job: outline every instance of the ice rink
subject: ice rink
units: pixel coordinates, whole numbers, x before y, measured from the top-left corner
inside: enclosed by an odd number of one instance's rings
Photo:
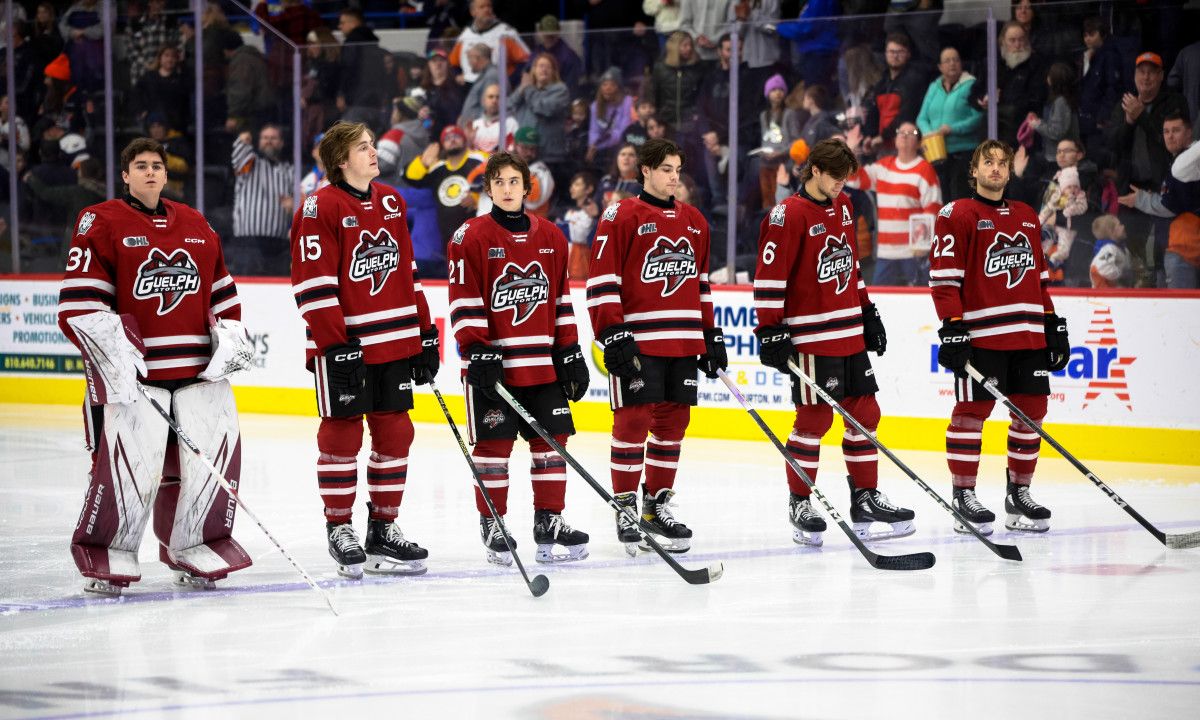
[[[485,563],[467,467],[446,426],[418,425],[400,523],[408,536],[431,550],[427,576],[341,581],[328,557],[314,471],[316,419],[244,415],[243,498],[281,542],[331,593],[342,615],[336,618],[243,514],[234,533],[256,562],[208,592],[175,590],[149,531],[141,550],[143,579],[118,600],[84,598],[68,545],[85,487],[87,463],[77,408],[0,405],[0,717],[314,717],[610,719],[688,718],[1194,718],[1200,716],[1200,549],[1167,550],[1063,460],[1042,460],[1033,496],[1055,512],[1048,536],[1014,536],[1000,528],[994,540],[1019,544],[1024,563],[1001,561],[973,537],[953,534],[951,517],[881,457],[881,490],[917,512],[915,536],[872,546],[880,554],[934,551],[936,567],[915,573],[873,570],[832,523],[821,550],[792,544],[781,458],[766,442],[685,440],[677,491],[677,516],[696,531],[692,551],[678,558],[689,568],[724,561],[725,575],[711,586],[688,586],[652,553],[630,560],[615,539],[611,512],[588,485],[571,475],[565,518],[593,536],[589,560],[546,567],[534,563],[527,452],[514,453],[509,520],[527,565],[551,579],[547,595],[533,599],[516,572]],[[1200,530],[1198,468],[1094,462],[1091,468],[1152,522],[1168,532]],[[608,437],[584,433],[568,446],[607,485]],[[825,446],[821,487],[841,510],[848,506],[840,450]],[[901,451],[900,456],[947,498],[951,495],[941,454]],[[984,456],[979,498],[1002,517],[1003,457]],[[365,526],[365,481],[355,511],[360,535]]]

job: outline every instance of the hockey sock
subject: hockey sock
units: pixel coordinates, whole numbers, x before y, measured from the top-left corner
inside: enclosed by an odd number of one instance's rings
[[[975,487],[981,450],[982,432],[985,420],[991,412],[994,402],[984,401],[958,401],[955,406],[946,434],[947,462],[954,486],[971,488]]]
[[[860,434],[849,423],[845,423],[842,447],[848,473],[856,489],[876,488],[878,484],[878,456],[876,448],[866,436]],[[847,397],[842,404],[850,415],[868,430],[874,433],[878,426],[881,413],[874,395]]]
[[[511,439],[503,440],[486,440],[477,442],[472,450],[471,459],[475,464],[481,481],[486,488],[499,514],[503,516],[507,513],[507,500],[509,484],[508,462],[515,442]],[[475,494],[477,510],[482,516],[490,516],[490,512],[481,492],[476,485]]]
[[[532,490],[535,509],[546,509],[561,514],[565,507],[565,492],[567,477],[565,460],[559,455],[539,436],[530,441]],[[555,439],[561,446],[565,447],[568,435],[556,435]]]
[[[357,456],[361,447],[363,427],[361,417],[347,418],[322,418],[318,431],[317,443],[320,454],[317,463],[317,479],[327,521],[335,523],[350,522],[356,494],[357,476]]]
[[[613,491],[617,494],[636,491],[641,480],[644,463],[645,444],[650,424],[650,408],[647,404],[618,407],[614,412],[614,420],[610,454],[610,466]]]
[[[832,408],[823,404],[795,405],[796,413],[792,432],[789,436],[786,446],[790,453],[812,482],[816,482],[819,464],[820,440],[832,425]],[[808,496],[810,491],[807,485],[790,465],[786,465],[786,476],[791,493],[802,496]]]
[[[372,453],[368,461],[367,473],[368,489],[372,504],[371,519],[391,521],[396,518],[403,498],[408,468],[408,454],[414,434],[413,424],[407,412],[379,412],[366,415],[371,434]]]
[[[645,485],[648,492],[653,495],[662,489],[673,487],[678,467],[681,445],[690,417],[690,407],[679,403],[663,402],[655,404],[652,410],[650,436],[646,444],[645,473]]]
[[[1041,442],[1041,438],[1034,428],[1030,428],[1014,415],[1010,414],[1010,423],[1008,433],[1008,467],[1012,481],[1017,484],[1024,485],[1030,484],[1038,460]],[[1043,395],[1015,394],[1009,397],[1013,403],[1032,420],[1040,426],[1047,410],[1047,397]]]

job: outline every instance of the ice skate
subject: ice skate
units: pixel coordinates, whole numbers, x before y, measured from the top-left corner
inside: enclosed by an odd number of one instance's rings
[[[672,489],[663,488],[653,495],[650,495],[643,484],[643,496],[642,527],[645,532],[653,534],[664,550],[674,553],[683,553],[690,549],[690,542],[693,533],[687,526],[675,519],[669,505],[675,493]],[[643,541],[639,546],[644,550],[651,550],[649,544]]]
[[[176,587],[192,590],[199,590],[206,591],[216,589],[215,580],[195,575],[181,568],[173,568],[174,574],[173,582]]]
[[[992,524],[995,520],[995,515],[980,502],[976,496],[974,488],[960,487],[954,487],[952,503],[954,508],[968,520],[980,534],[986,536],[992,534],[993,530]],[[956,520],[954,530],[959,533],[969,533],[968,529],[960,522]]]
[[[1005,525],[1009,530],[1023,532],[1043,533],[1049,531],[1049,520],[1052,512],[1047,508],[1039,504],[1031,498],[1028,485],[1019,485],[1013,482],[1010,475],[1007,485],[1005,504],[1005,509],[1007,516]]]
[[[548,563],[583,560],[588,557],[589,534],[570,527],[563,519],[560,513],[543,509],[536,509],[534,519],[534,538],[537,545],[535,560],[542,563]],[[556,545],[563,547],[568,552],[555,554],[554,550]]]
[[[85,577],[84,580],[83,590],[88,594],[104,597],[119,597],[124,589],[128,584],[96,578]]]
[[[819,547],[823,544],[822,534],[826,531],[827,525],[825,521],[812,506],[809,497],[791,493],[789,503],[789,516],[793,529],[793,541],[800,545]]]
[[[342,523],[327,522],[327,528],[329,553],[336,563],[338,574],[344,577],[352,579],[361,579],[363,572],[363,566],[368,559],[350,522]]]
[[[912,521],[915,515],[912,510],[893,505],[883,493],[876,489],[856,489],[851,478],[847,477],[852,499],[850,514],[854,531],[859,538],[865,541],[891,539],[905,537],[914,533],[915,529]],[[872,532],[871,527],[875,522],[884,523],[891,527],[887,530]]]
[[[480,515],[480,533],[487,552],[487,559],[489,563],[504,566],[511,566],[513,562],[512,555],[509,546],[515,549],[517,545],[515,538],[503,531],[499,522],[489,515]],[[508,544],[504,541],[507,536]]]
[[[406,539],[398,526],[393,522],[382,520],[369,520],[364,549],[366,556],[365,572],[376,574],[420,575],[427,571],[425,561],[428,556],[427,550]]]
[[[635,557],[639,550],[639,545],[642,541],[642,535],[638,528],[636,520],[638,515],[636,492],[627,492],[614,495],[614,502],[623,508],[628,508],[629,512],[633,516],[632,520],[625,512],[617,511],[615,515],[618,540],[623,544],[626,552],[631,557]]]

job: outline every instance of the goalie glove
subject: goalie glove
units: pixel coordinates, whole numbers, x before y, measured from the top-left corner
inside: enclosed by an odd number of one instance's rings
[[[579,401],[586,393],[590,383],[590,374],[585,361],[581,347],[577,344],[572,344],[556,351],[553,358],[557,379],[568,399],[573,402]]]
[[[785,374],[789,373],[788,361],[795,358],[795,352],[792,342],[789,328],[783,324],[760,327],[754,331],[760,342],[759,354],[761,363],[767,367],[771,367]]]
[[[421,352],[410,359],[411,378],[418,384],[432,384],[440,366],[440,345],[438,329],[434,326],[421,332]]]
[[[503,375],[502,354],[499,349],[483,344],[474,344],[468,351],[468,366],[466,376],[467,383],[482,392],[485,397],[497,402],[500,398],[495,389],[496,384],[503,381]]]
[[[1071,351],[1065,320],[1054,313],[1047,313],[1045,317],[1045,334],[1048,368],[1051,372],[1056,372],[1065,368],[1069,360]]]
[[[597,340],[603,349],[605,367],[610,374],[617,377],[628,378],[636,374],[641,368],[641,364],[638,358],[638,347],[631,330],[624,325],[613,325],[606,329]]]
[[[243,324],[238,320],[220,319],[210,328],[211,344],[211,354],[209,363],[198,376],[200,380],[213,381],[221,380],[238,371],[250,368],[255,354],[255,346]]]
[[[709,379],[716,379],[718,370],[724,371],[728,366],[728,356],[722,329],[717,326],[704,331],[706,350],[705,354],[699,357],[699,368]]]
[[[943,321],[943,326],[938,332],[940,343],[937,358],[938,362],[941,366],[955,372],[960,378],[964,376],[966,366],[971,358],[970,335],[967,325],[960,319],[952,319],[948,318]]]
[[[132,403],[138,395],[138,377],[149,375],[143,358],[145,349],[135,319],[129,314],[118,315],[106,310],[67,318],[67,322],[74,331],[84,360],[90,404],[95,405]]]
[[[863,317],[864,340],[867,350],[875,352],[879,357],[885,353],[887,343],[886,332],[877,308],[874,302],[862,307]]]

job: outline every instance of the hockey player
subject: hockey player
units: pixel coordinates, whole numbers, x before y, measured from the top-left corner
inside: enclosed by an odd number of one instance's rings
[[[699,209],[674,200],[684,159],[681,149],[671,141],[651,138],[637,152],[645,189],[638,195],[609,206],[602,214],[594,243],[587,287],[589,313],[610,379],[610,403],[614,411],[611,451],[611,477],[616,501],[637,512],[636,491],[644,469],[642,527],[653,533],[671,552],[687,552],[693,531],[675,518],[669,507],[683,439],[698,392],[698,368],[711,378],[728,365],[723,333],[715,324],[708,278],[709,228]],[[616,513],[617,536],[632,556],[642,536],[624,513]]]
[[[984,534],[990,534],[995,516],[976,497],[975,492],[983,425],[995,405],[992,395],[963,372],[968,361],[1031,419],[1039,424],[1046,414],[1050,372],[1064,368],[1069,360],[1070,348],[1065,321],[1056,314],[1047,290],[1049,277],[1040,239],[1038,215],[1027,204],[1003,198],[1013,165],[1013,150],[1000,141],[986,140],[974,150],[969,172],[975,196],[946,204],[938,213],[930,256],[930,283],[935,308],[942,321],[938,362],[955,373],[955,403],[946,435],[947,460],[953,484],[953,505]],[[1040,436],[1013,415],[1008,430],[1008,460],[1005,504],[1007,529],[1042,533],[1049,529],[1050,510],[1032,500],[1029,490],[1040,448]]]
[[[790,359],[872,433],[881,419],[875,395],[878,389],[867,351],[884,354],[887,336],[878,311],[871,301],[859,271],[853,206],[843,191],[847,178],[858,170],[858,162],[844,141],[829,139],[816,144],[810,152],[799,190],[774,207],[760,227],[760,248],[754,286],[761,363],[791,376],[787,363]],[[878,465],[875,447],[846,422],[842,443],[852,504],[850,514],[856,535],[865,540],[907,536],[913,533],[914,511],[894,505],[877,489]],[[817,477],[821,439],[831,426],[833,410],[802,381],[792,376],[792,397],[796,409],[793,430],[788,440],[787,449],[813,482]],[[794,527],[793,538],[798,544],[821,545],[826,523],[809,504],[810,488],[789,466],[786,470],[790,492],[789,517]],[[875,522],[890,525],[888,530],[871,532]]]
[[[241,446],[235,403],[226,376],[251,364],[254,347],[240,321],[241,308],[234,281],[226,270],[219,238],[200,214],[188,206],[159,198],[167,180],[165,148],[151,138],[137,138],[124,148],[119,159],[126,195],[84,209],[79,215],[70,248],[58,306],[59,327],[82,353],[88,389],[84,431],[93,456],[88,491],[72,540],[71,551],[88,591],[112,596],[142,577],[136,553],[153,507],[155,533],[161,544],[159,559],[175,571],[180,585],[208,588],[228,574],[251,565],[251,558],[231,536],[237,502],[209,478],[210,472],[188,451],[180,452],[175,436],[137,387],[140,375],[149,392],[237,488],[240,476]]]
[[[569,292],[567,240],[554,224],[525,210],[524,201],[531,187],[529,166],[519,156],[502,151],[487,159],[483,188],[494,204],[490,212],[461,225],[448,244],[449,293],[452,328],[463,360],[464,387],[473,460],[500,516],[506,514],[509,482],[508,462],[518,433],[529,442],[534,510],[534,535],[539,563],[586,559],[589,535],[570,527],[561,517],[565,506],[566,462],[494,392],[500,381],[562,446],[574,431],[568,400],[579,401],[588,390],[589,372],[580,346]],[[476,487],[476,505],[480,515],[480,532],[490,562],[508,566],[513,562],[498,522],[492,517],[480,490]],[[554,553],[555,545],[565,548],[566,553]]]
[[[439,342],[417,274],[401,196],[390,188],[371,182],[379,173],[373,135],[364,124],[339,122],[327,130],[318,150],[332,184],[308,197],[293,219],[291,234],[293,293],[307,326],[306,363],[315,375],[319,415],[317,476],[327,524],[329,551],[343,577],[361,578],[365,563],[367,572],[386,574],[420,574],[426,571],[427,550],[406,539],[395,523],[406,484],[409,449],[415,432],[408,411],[413,406],[412,383],[431,383],[439,367]],[[371,454],[367,464],[368,518],[364,549],[351,524],[357,481],[357,457],[362,444],[364,414],[371,433]]]

